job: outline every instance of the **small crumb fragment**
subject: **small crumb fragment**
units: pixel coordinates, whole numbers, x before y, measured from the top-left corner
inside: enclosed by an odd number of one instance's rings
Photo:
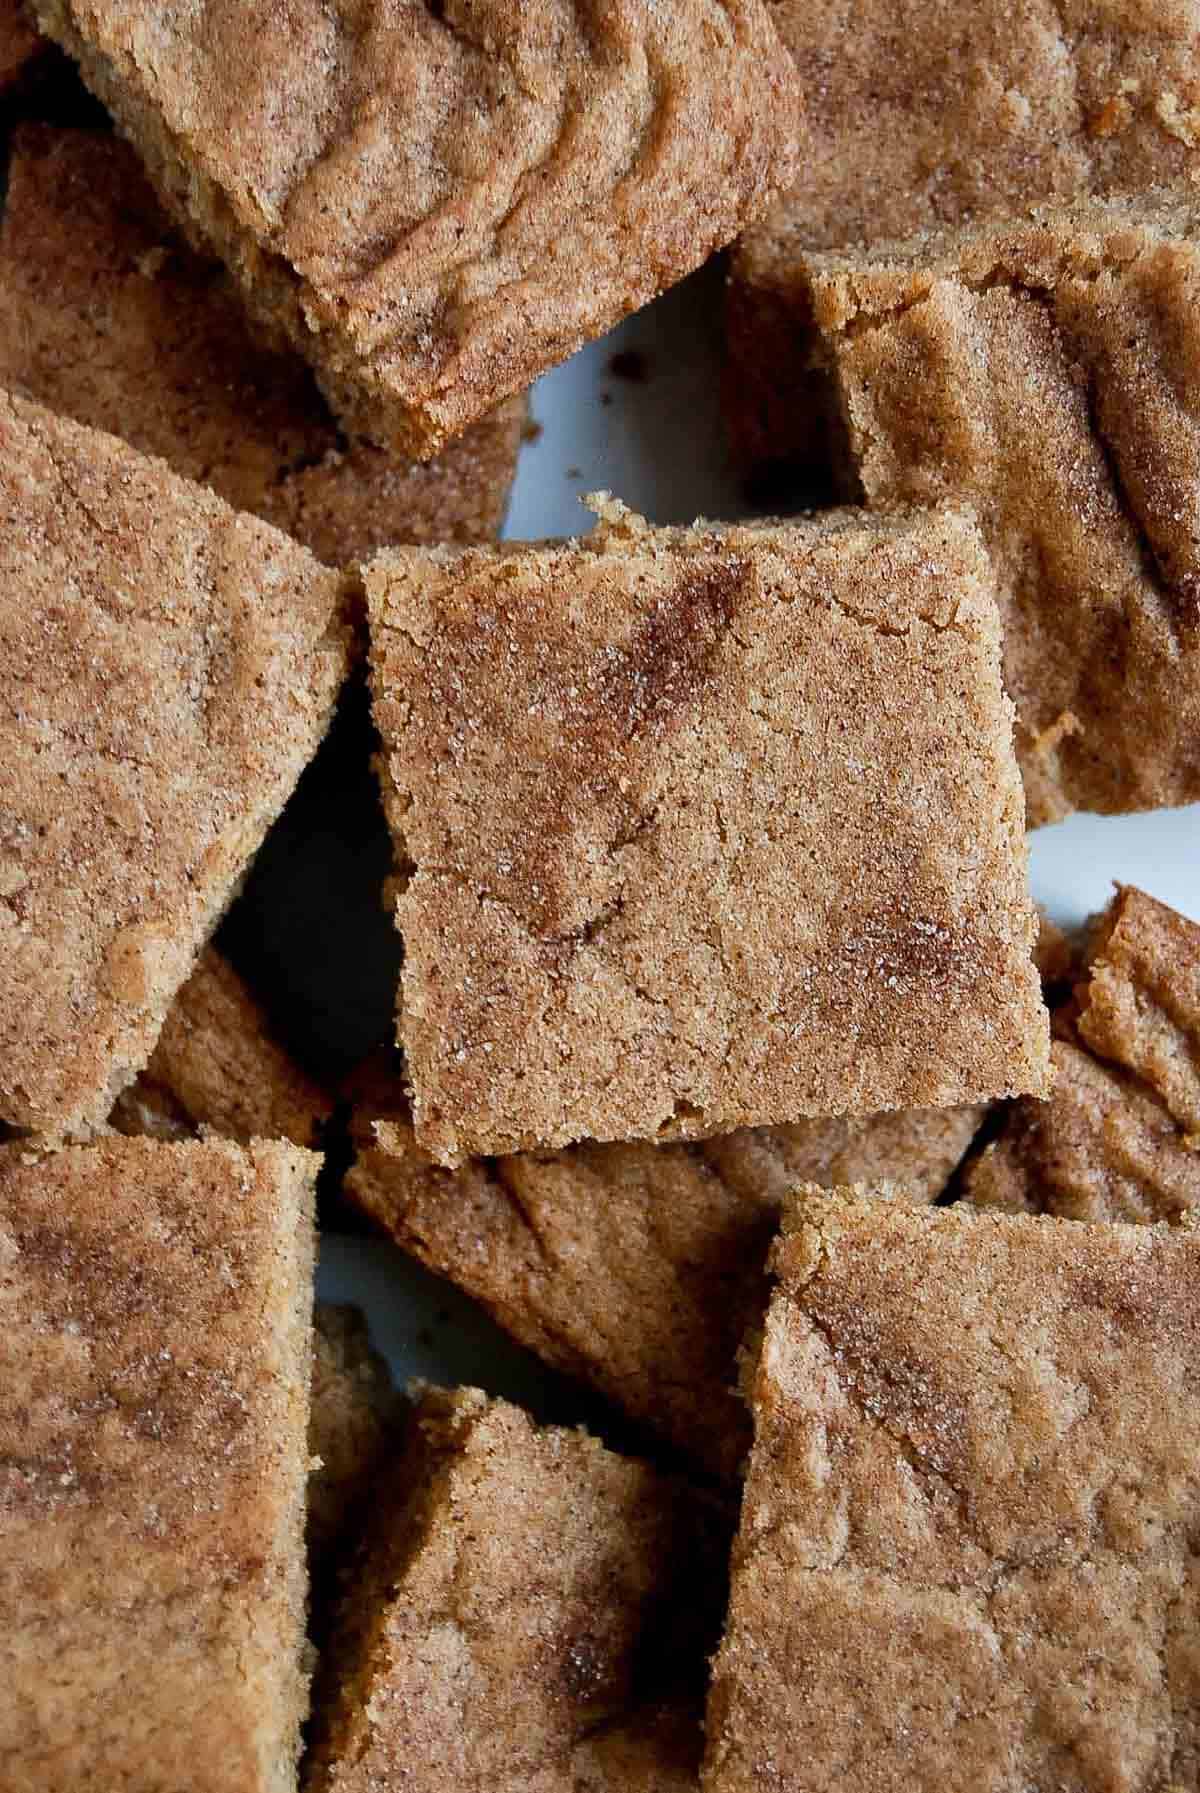
[[[1071,710],[1064,710],[1055,721],[1039,734],[1034,740],[1034,752],[1044,756],[1053,752],[1060,746],[1063,740],[1080,732],[1082,727],[1078,717]]]
[[[613,376],[633,384],[647,384],[651,376],[651,362],[649,357],[644,351],[633,349],[616,352],[610,357],[607,366]]]

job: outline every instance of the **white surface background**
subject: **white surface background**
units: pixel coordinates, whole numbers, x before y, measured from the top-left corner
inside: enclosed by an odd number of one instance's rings
[[[523,447],[505,534],[514,540],[585,533],[591,522],[580,497],[591,490],[608,489],[660,525],[749,514],[727,456],[720,421],[721,273],[712,266],[543,378],[533,390],[532,411],[541,433]],[[561,1417],[570,1412],[574,1395],[542,1373],[452,1289],[419,1271],[384,1243],[325,1235],[319,1289],[323,1299],[355,1300],[367,1311],[373,1334],[401,1384],[411,1376],[451,1382],[472,1381]],[[1114,882],[1131,882],[1200,920],[1200,809],[1117,818],[1077,816],[1031,837],[1031,879],[1034,896],[1057,920],[1071,924],[1106,904]],[[610,359],[621,350],[643,357],[645,378],[635,382],[613,374]]]

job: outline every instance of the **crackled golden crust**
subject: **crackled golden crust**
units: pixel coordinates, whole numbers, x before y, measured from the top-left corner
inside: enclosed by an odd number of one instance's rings
[[[434,1165],[418,1148],[394,1078],[378,1075],[357,1090],[353,1127],[359,1152],[345,1182],[346,1194],[407,1251],[478,1299],[505,1329],[555,1367],[588,1383],[722,1478],[737,1474],[749,1441],[748,1416],[736,1390],[736,1357],[748,1329],[760,1324],[766,1297],[764,1266],[783,1193],[800,1179],[830,1182],[887,1175],[930,1202],[940,1195],[981,1119],[980,1109],[902,1114],[750,1131],[693,1145],[585,1145],[550,1154],[471,1161],[453,1172]]]
[[[309,1793],[368,1793],[400,1783],[415,1793],[442,1793],[449,1785],[491,1793],[662,1790],[696,1786],[705,1652],[722,1599],[728,1535],[723,1510],[687,1487],[606,1450],[584,1433],[536,1427],[522,1411],[473,1390],[427,1394],[418,1411],[418,1436],[404,1473],[407,1503],[394,1496],[346,1587],[342,1627],[328,1654],[329,1679],[308,1781]]]
[[[273,1037],[266,1016],[236,972],[211,945],[203,950],[194,970],[172,1004],[146,1069],[115,1103],[109,1123],[123,1133],[185,1138],[203,1129],[244,1143],[253,1137],[286,1138],[305,1146],[317,1145],[334,1108],[330,1097],[300,1070]]]
[[[1002,1132],[968,1170],[964,1191],[977,1206],[1050,1213],[1079,1220],[1176,1221],[1200,1207],[1200,934],[1200,926],[1132,887],[1123,887],[1090,934],[1085,964],[1070,1000],[1056,1013],[1055,1080],[1049,1101],[1015,1103]]]
[[[657,531],[614,505],[583,542],[491,550],[395,552],[367,568],[375,717],[383,738],[383,796],[402,852],[415,868],[396,904],[405,944],[403,1031],[420,1141],[439,1159],[596,1139],[695,1137],[813,1115],[954,1104],[1044,1084],[1047,1038],[1031,947],[1020,788],[1011,754],[1011,708],[1000,687],[998,625],[987,563],[973,525],[956,513],[882,519],[846,512],[795,524]]]
[[[315,1308],[311,1414],[308,1438],[311,1456],[321,1461],[311,1472],[308,1485],[308,1550],[315,1574],[325,1569],[336,1546],[343,1541],[348,1519],[355,1514],[382,1472],[399,1437],[401,1409],[386,1362],[372,1347],[362,1311],[352,1306],[320,1303]]]
[[[872,1201],[848,1191],[802,1195],[773,1257],[779,1284],[750,1386],[756,1421],[725,1638],[716,1659],[707,1722],[706,1793],[915,1787],[998,1793],[1109,1786],[1139,1793],[1194,1786],[1200,1773],[1200,1657],[1197,1653],[1200,1411],[1200,1241],[1193,1231],[1107,1226]]]
[[[325,730],[348,660],[345,582],[288,539],[114,440],[0,393],[0,995],[0,1114],[11,1123],[53,1134],[103,1122],[116,1095],[146,1063],[171,1001]]]
[[[181,1793],[285,1793],[293,1787],[307,1684],[301,1668],[305,1594],[303,1534],[313,1261],[312,1187],[319,1160],[292,1145],[256,1142],[247,1151],[223,1141],[178,1145],[112,1138],[45,1157],[21,1143],[0,1148],[0,1667],[0,1749],[6,1793],[46,1793],[47,1788],[170,1788]]]
[[[740,241],[731,282],[729,412],[740,451],[750,462],[780,461],[820,466],[825,447],[821,390],[804,387],[810,344],[795,298],[794,267],[800,252],[883,240],[979,218],[1020,204],[1189,181],[1200,168],[1200,6],[1190,0],[1159,6],[1132,0],[881,0],[774,0],[772,15],[795,60],[797,83],[806,101],[799,125],[798,182]]]
[[[1110,812],[1186,803],[1200,795],[1200,413],[1194,394],[1200,387],[1200,207],[1161,193],[1129,201],[1091,202],[865,251],[812,256],[795,268],[833,386],[856,482],[872,506],[949,501],[974,505],[996,565],[1005,631],[1005,679],[1018,711],[1017,739],[1031,825],[1054,820],[1076,807]]]
[[[394,542],[483,541],[496,536],[513,478],[525,411],[524,399],[509,399],[428,466],[407,460],[338,431],[306,365],[291,354],[271,352],[253,339],[234,288],[216,264],[185,249],[170,228],[132,150],[113,136],[27,124],[14,133],[0,243],[0,383],[93,427],[110,431],[291,535],[328,564],[341,566]]]
[[[761,0],[688,0],[665,9],[639,0],[581,7],[554,0],[513,7],[498,0],[386,0],[366,14],[346,1],[296,0],[283,15],[269,0],[210,0],[203,8],[148,11],[125,0],[38,0],[43,27],[78,59],[85,78],[135,143],[172,208],[231,265],[257,313],[292,336],[338,407],[396,444],[425,455],[726,244],[791,174],[797,103],[788,61]]]

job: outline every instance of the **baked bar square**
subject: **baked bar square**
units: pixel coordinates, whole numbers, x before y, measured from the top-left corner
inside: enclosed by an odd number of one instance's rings
[[[927,1110],[755,1130],[694,1144],[586,1144],[555,1152],[473,1160],[452,1171],[436,1165],[418,1148],[396,1078],[361,1092],[353,1123],[359,1151],[344,1185],[348,1196],[408,1253],[473,1296],[503,1328],[556,1369],[583,1380],[712,1473],[732,1479],[740,1470],[750,1442],[749,1416],[737,1390],[737,1355],[748,1328],[761,1324],[767,1301],[766,1259],[784,1195],[800,1180],[824,1184],[891,1179],[928,1202],[941,1196],[983,1117],[982,1109]]]
[[[293,1787],[308,1685],[302,1666],[305,1607],[304,1529],[313,1263],[312,1190],[319,1159],[289,1144],[164,1143],[113,1138],[48,1156],[19,1143],[0,1148],[0,1664],[0,1756],[6,1793],[73,1788],[170,1788],[181,1793],[287,1793]]]
[[[801,1197],[774,1255],[779,1284],[750,1386],[756,1423],[725,1637],[715,1663],[703,1784],[708,1793],[837,1789],[1192,1788],[1200,1781],[1200,1578],[1197,1574],[1200,1305],[1200,1240],[1192,1230],[1110,1226],[881,1202],[846,1191]]]
[[[771,466],[820,474],[826,446],[819,398],[806,379],[811,333],[797,308],[791,272],[798,252],[870,244],[989,216],[1024,204],[1185,183],[1200,172],[1200,140],[1195,109],[1200,93],[1200,32],[1192,5],[1141,7],[1119,0],[976,0],[969,7],[928,0],[775,0],[772,19],[792,54],[802,96],[797,183],[744,233],[732,261],[729,314],[729,411],[740,456],[761,473]]]
[[[952,501],[975,507],[997,569],[1005,633],[1005,681],[1017,707],[1017,740],[1032,826],[1079,808],[1108,813],[1187,803],[1200,796],[1200,269],[1200,210],[1192,200],[1161,194],[1045,210],[939,237],[809,258],[798,266],[805,304],[816,324],[848,455],[847,477],[874,506]]]
[[[357,418],[384,443],[426,457],[540,373],[692,270],[735,235],[790,175],[797,105],[791,66],[762,0],[677,0],[666,8],[629,0],[582,12],[553,0],[450,2],[385,0],[366,17],[320,0],[294,0],[285,13],[264,1],[218,0],[199,10],[143,8],[121,0],[39,0],[42,26],[78,59],[85,79],[138,149],[161,192],[196,239],[214,247],[241,282],[250,308],[307,356],[347,424]]]
[[[0,239],[0,384],[92,427],[107,430],[293,536],[327,564],[341,566],[394,542],[484,541],[496,535],[512,484],[525,414],[523,398],[509,399],[428,466],[416,463],[338,429],[305,363],[291,353],[270,352],[254,339],[235,289],[218,264],[187,249],[170,227],[132,149],[112,135],[25,124],[13,134]]]
[[[695,1137],[810,1116],[953,1104],[1044,1086],[1048,1034],[1030,951],[1036,925],[1026,889],[1022,799],[1011,746],[1011,708],[1000,684],[998,619],[986,557],[974,525],[957,513],[876,519],[848,512],[794,524],[656,531],[611,501],[592,536],[567,544],[384,554],[366,570],[385,801],[409,877],[396,906],[405,945],[401,1035],[414,1088],[417,1138],[440,1161],[594,1139]]]
[[[345,581],[287,538],[117,441],[0,393],[0,1118],[18,1126],[55,1134],[101,1123],[118,1093],[145,1064],[175,994],[324,733],[349,661]]]
[[[1200,926],[1135,888],[1122,886],[1106,912],[1092,925],[1084,963],[1067,1001],[1055,1012],[1052,1051],[1055,1073],[1050,1099],[1014,1103],[999,1135],[971,1166],[964,1183],[970,1199],[982,1206],[1052,1214],[1084,1221],[1177,1222],[1200,1207]]]
[[[171,1007],[146,1068],[117,1099],[108,1123],[121,1133],[174,1139],[210,1132],[245,1143],[255,1137],[286,1138],[304,1146],[317,1146],[333,1113],[332,1098],[298,1067],[273,1035],[267,1015],[227,960],[211,945],[205,948]]]
[[[698,1491],[606,1449],[585,1433],[537,1426],[521,1411],[472,1389],[424,1397],[402,1471],[407,1496],[381,1494],[373,1534],[346,1585],[341,1627],[328,1651],[308,1793],[366,1793],[395,1784],[419,1793],[485,1793],[694,1793],[699,1762],[705,1654],[719,1625],[728,1537],[723,1509]]]

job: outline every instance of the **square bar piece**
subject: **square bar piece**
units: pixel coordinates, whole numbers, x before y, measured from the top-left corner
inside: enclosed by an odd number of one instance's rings
[[[139,150],[160,191],[197,240],[215,248],[241,282],[251,310],[305,354],[345,422],[424,459],[502,400],[701,264],[764,208],[773,190],[791,177],[797,101],[791,67],[763,0],[676,0],[667,8],[623,0],[583,14],[554,0],[452,0],[446,8],[414,0],[385,0],[365,19],[320,0],[293,0],[285,11],[261,1],[217,0],[201,9],[146,9],[123,0],[41,0],[38,15]]]
[[[1091,202],[867,251],[809,257],[796,271],[817,329],[845,440],[848,480],[874,506],[947,501],[975,507],[997,569],[1005,630],[1005,681],[1018,709],[1017,738],[1031,825],[1058,819],[1075,807],[1109,813],[1191,802],[1200,796],[1200,215],[1194,200],[1154,194],[1129,201]]]
[[[304,1524],[314,1242],[311,1205],[318,1158],[289,1144],[256,1142],[248,1151],[225,1142],[175,1144],[113,1138],[46,1157],[20,1143],[0,1148],[0,1756],[5,1793],[49,1793],[49,1789],[171,1789],[173,1793],[290,1793],[306,1708]]]
[[[417,1145],[395,1075],[357,1092],[354,1127],[359,1152],[344,1184],[347,1195],[406,1251],[474,1297],[503,1328],[557,1369],[585,1381],[708,1470],[727,1479],[738,1474],[749,1443],[749,1417],[736,1389],[738,1352],[748,1328],[761,1324],[767,1297],[765,1266],[783,1195],[797,1182],[898,1181],[921,1200],[939,1198],[984,1115],[980,1108],[916,1111],[744,1132],[694,1145],[583,1145],[558,1152],[474,1160],[453,1171],[435,1166]]]
[[[1134,888],[1124,886],[1092,930],[1085,967],[1071,997],[1055,1014],[1054,1082],[1050,1100],[1015,1103],[997,1140],[984,1151],[966,1173],[966,1194],[978,1205],[1095,1221],[1177,1222],[1200,1208],[1200,926]]]
[[[810,1116],[953,1104],[1044,1086],[1049,1039],[1030,949],[1036,925],[1026,889],[1022,799],[1011,746],[1011,707],[1000,686],[998,620],[987,561],[974,525],[957,512],[881,519],[848,512],[794,524],[656,530],[610,501],[598,530],[581,542],[484,550],[397,551],[368,567],[374,709],[381,736],[385,802],[410,876],[396,906],[406,950],[401,1034],[414,1087],[416,1136],[439,1161],[596,1139],[696,1137]]]
[[[0,393],[0,1119],[53,1134],[101,1123],[118,1093],[147,1062],[171,1002],[326,729],[348,662],[347,585],[289,539],[115,440]]]
[[[1022,1789],[1184,1789],[1200,1785],[1200,1587],[1195,1546],[1199,1523],[1200,1238],[1193,1231],[1109,1226],[880,1202],[848,1191],[802,1195],[773,1257],[779,1282],[750,1389],[756,1423],[725,1637],[715,1662],[707,1722],[706,1793],[853,1793],[905,1787],[1001,1793]]]
[[[484,541],[498,531],[513,478],[525,412],[523,399],[510,399],[427,467],[339,432],[306,364],[290,353],[271,353],[254,340],[237,295],[218,264],[189,252],[170,228],[133,151],[112,135],[25,125],[14,134],[0,239],[0,383],[61,413],[121,436],[143,452],[161,455],[176,472],[213,488],[225,501],[283,529],[328,564],[342,565],[394,542]]]
[[[723,1510],[706,1496],[604,1448],[585,1433],[535,1426],[523,1412],[474,1390],[425,1395],[397,1488],[378,1497],[375,1531],[346,1587],[342,1622],[327,1653],[307,1793],[363,1793],[398,1785],[413,1793],[525,1793],[695,1793],[706,1656],[719,1627],[729,1535]]]
[[[859,253],[808,257],[794,266],[801,304],[820,332],[822,364],[848,457],[842,483],[860,488],[872,505],[958,499],[976,506],[998,569],[1004,610],[1006,683],[1018,707],[1018,739],[1031,823],[1055,820],[1077,806],[1109,812],[1183,803],[1200,796],[1200,623],[1196,493],[1200,485],[1200,408],[1189,396],[1200,370],[1196,300],[1200,285],[1200,210],[1160,195],[1131,202],[1093,203]]]
[[[798,183],[743,235],[733,261],[728,322],[730,355],[729,410],[740,457],[761,472],[772,463],[818,469],[825,445],[806,372],[811,339],[791,274],[798,253],[881,241],[986,216],[1027,203],[1191,181],[1200,173],[1200,25],[1194,4],[1134,5],[1128,0],[923,0],[775,0],[772,16],[792,55],[805,106],[799,121]]]
[[[146,1069],[118,1098],[108,1122],[121,1133],[170,1139],[192,1137],[204,1131],[247,1143],[254,1137],[283,1137],[305,1146],[317,1146],[334,1109],[330,1097],[294,1063],[272,1034],[267,1016],[231,965],[211,944],[203,950],[191,975],[172,1004]]]

